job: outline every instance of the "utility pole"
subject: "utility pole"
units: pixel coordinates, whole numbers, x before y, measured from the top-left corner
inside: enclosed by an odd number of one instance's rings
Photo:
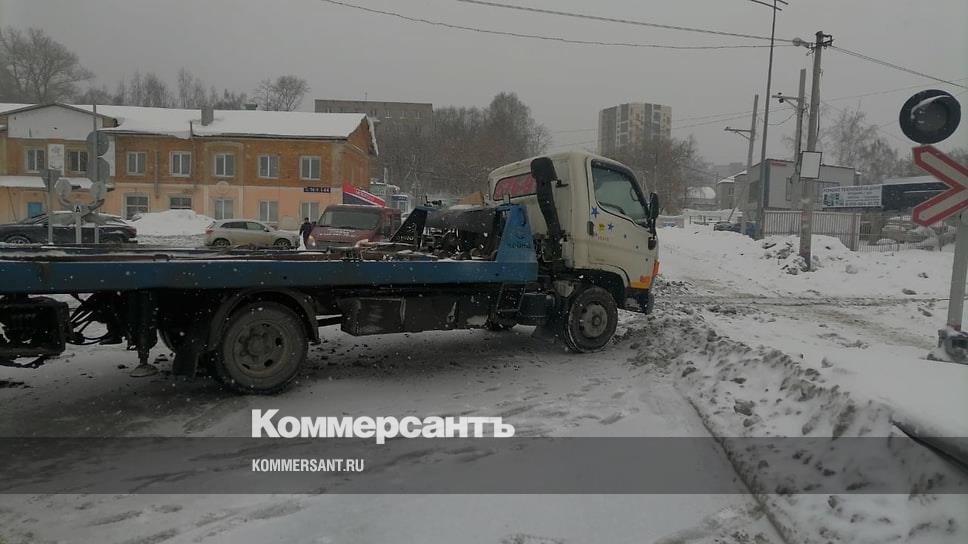
[[[724,130],[740,134],[748,139],[748,152],[746,170],[746,182],[743,187],[743,190],[738,192],[734,190],[734,204],[732,209],[728,218],[731,222],[732,215],[736,208],[742,206],[741,223],[740,233],[745,235],[748,212],[745,205],[749,189],[750,172],[751,172],[756,136],[756,125],[758,102],[758,94],[754,95],[752,118],[751,116],[751,125],[749,130],[735,129],[727,126]]]
[[[832,45],[832,36],[819,31],[815,35],[815,41],[811,46],[800,40],[794,40],[794,45],[803,45],[811,49],[814,55],[807,140],[807,151],[813,152],[817,150],[820,95],[821,60],[823,48]],[[800,242],[799,254],[806,264],[807,270],[811,268],[812,254],[812,240],[813,206],[814,187],[812,179],[805,179],[803,183]],[[799,155],[796,162],[800,162]]]
[[[769,59],[763,127],[759,181],[760,185],[760,194],[758,200],[757,234],[762,239],[765,223],[765,211],[768,207],[769,187],[767,176],[767,163],[766,159],[770,104],[769,96],[771,91],[777,10],[781,9],[777,5],[778,0],[774,0],[772,4],[772,20]],[[747,179],[749,180],[751,174],[748,170]]]

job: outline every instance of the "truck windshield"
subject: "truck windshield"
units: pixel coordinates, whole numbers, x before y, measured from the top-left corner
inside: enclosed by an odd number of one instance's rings
[[[640,193],[633,179],[618,171],[593,165],[592,170],[595,199],[601,208],[609,212],[622,214],[630,218],[636,223],[640,223],[646,220],[648,215],[640,197]]]
[[[319,226],[358,230],[372,230],[376,228],[379,220],[379,214],[364,211],[346,210],[340,210],[328,210],[323,213],[319,221]]]

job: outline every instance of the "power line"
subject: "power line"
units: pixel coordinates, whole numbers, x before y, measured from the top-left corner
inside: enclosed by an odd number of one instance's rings
[[[918,84],[894,89],[870,92],[854,95],[831,98],[827,99],[827,101],[835,101],[856,98],[887,94],[905,90],[918,89],[924,89],[924,84]],[[955,81],[963,81],[968,80],[968,77],[952,80]]]
[[[676,118],[678,122],[686,121],[710,119],[716,119],[708,124],[714,124],[717,122],[734,120],[752,114],[752,110],[737,111],[688,117]],[[824,103],[829,102],[887,94],[906,90],[921,89],[924,85],[920,84],[885,90],[848,95],[825,99]],[[589,132],[598,130],[596,127],[591,128],[550,131],[553,134]],[[681,126],[672,127],[673,129],[686,128],[693,126],[700,126],[708,123],[704,123],[699,125]],[[968,80],[968,76],[962,78],[954,79],[953,81],[963,81]],[[967,91],[960,91],[958,95],[962,94]]]
[[[412,22],[465,31],[509,37],[540,40],[581,45],[680,50],[707,50],[757,48],[768,47],[764,45],[720,45],[698,46],[642,43],[630,42],[615,42],[574,39],[557,36],[542,35],[487,29],[463,25],[454,24],[406,15],[398,12],[376,9],[335,0],[318,0],[322,2],[345,7],[369,13],[393,17]]]
[[[750,39],[771,40],[770,37],[713,30],[675,25],[668,25],[635,20],[598,16],[587,14],[505,4],[483,0],[456,0],[461,2],[522,11],[568,17],[649,27],[717,35]],[[865,60],[901,71],[957,87],[968,89],[968,86],[963,85],[915,70],[887,61],[837,46],[830,45],[831,49]]]
[[[580,13],[568,12],[492,2],[483,0],[456,0],[461,2],[514,10],[591,20],[657,28],[708,34],[723,36],[771,41],[770,37],[699,28],[674,25],[669,25],[636,20],[606,17]]]
[[[865,60],[901,71],[957,87],[968,89],[966,86],[943,79],[908,68],[883,60],[879,59],[840,47],[831,45],[831,49]]]

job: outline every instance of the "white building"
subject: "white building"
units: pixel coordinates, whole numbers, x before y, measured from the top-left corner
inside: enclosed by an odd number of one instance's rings
[[[800,209],[801,185],[793,183],[794,161],[774,159],[767,159],[766,177],[767,189],[766,209],[791,210]],[[852,186],[857,184],[857,174],[855,168],[833,165],[820,165],[820,179],[813,180],[814,208],[820,209],[820,198],[823,188],[837,186]],[[735,176],[734,195],[745,195],[745,198],[739,198],[738,206],[742,209],[752,211],[757,209],[761,196],[761,187],[760,178],[763,170],[758,162],[751,169],[750,176]]]

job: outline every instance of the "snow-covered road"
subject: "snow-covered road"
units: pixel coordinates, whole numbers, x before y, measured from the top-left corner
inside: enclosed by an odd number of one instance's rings
[[[32,372],[2,370],[4,378],[23,382],[28,388],[10,387],[0,390],[7,412],[0,425],[0,436],[98,436],[249,436],[251,408],[279,408],[283,413],[315,415],[499,415],[515,425],[519,436],[708,436],[705,425],[669,379],[657,379],[651,372],[629,363],[636,342],[628,338],[595,355],[575,355],[530,336],[529,327],[503,333],[477,331],[355,338],[328,329],[322,345],[312,350],[311,368],[289,392],[272,398],[239,396],[221,391],[207,381],[181,382],[166,376],[136,380],[127,376],[132,354],[96,346]],[[379,495],[258,496],[56,495],[0,498],[0,535],[7,543],[32,542],[465,542],[534,544],[556,542],[648,542],[679,533],[697,542],[737,532],[777,542],[777,537],[717,447],[711,441],[706,463],[722,465],[721,473],[735,482],[738,494],[694,495]]]

